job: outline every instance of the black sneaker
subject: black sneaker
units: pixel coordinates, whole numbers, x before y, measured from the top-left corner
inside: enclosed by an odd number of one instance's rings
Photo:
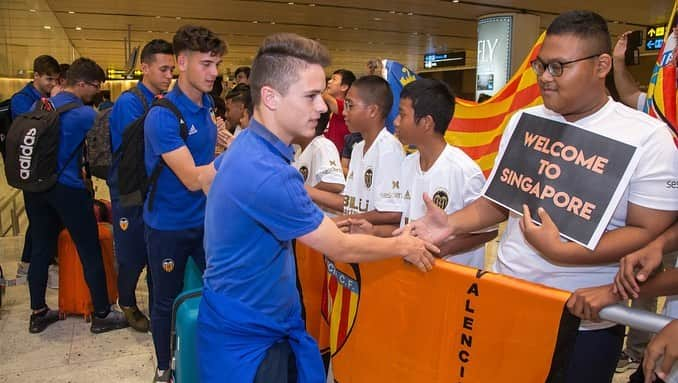
[[[29,333],[39,333],[43,331],[50,325],[54,323],[60,319],[58,311],[51,310],[47,307],[46,309],[38,313],[31,314],[29,324]]]
[[[106,317],[102,318],[97,317],[96,314],[92,315],[92,321],[90,331],[93,333],[97,334],[120,329],[128,327],[129,325],[123,313],[115,310],[111,310]]]

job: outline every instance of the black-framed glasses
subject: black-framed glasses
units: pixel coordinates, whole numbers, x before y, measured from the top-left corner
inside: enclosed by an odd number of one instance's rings
[[[346,111],[350,111],[353,108],[362,104],[354,103],[353,101],[349,99],[345,99],[344,102],[344,106],[346,110]]]
[[[539,57],[535,58],[530,64],[533,70],[537,76],[541,76],[545,71],[549,72],[552,77],[558,77],[562,75],[563,70],[564,66],[574,63],[586,60],[597,57],[604,53],[599,53],[593,55],[565,62],[560,62],[556,61],[548,63],[543,62]]]
[[[100,89],[101,87],[101,83],[96,83],[92,82],[84,81],[84,83],[93,87],[97,89]]]

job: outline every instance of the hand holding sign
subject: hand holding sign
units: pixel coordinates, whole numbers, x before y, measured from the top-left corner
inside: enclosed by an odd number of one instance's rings
[[[527,241],[537,250],[543,255],[553,260],[559,260],[557,256],[563,252],[558,251],[562,246],[559,230],[546,211],[541,207],[537,209],[538,215],[542,223],[541,226],[536,225],[532,220],[531,214],[527,205],[523,203],[523,216],[519,223],[521,229]]]

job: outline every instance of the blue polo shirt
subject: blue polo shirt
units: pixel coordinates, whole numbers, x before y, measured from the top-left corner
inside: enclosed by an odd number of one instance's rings
[[[42,96],[37,89],[33,86],[33,82],[29,82],[26,86],[12,96],[10,103],[10,108],[12,120],[18,116],[26,113],[30,111],[37,100],[39,100]]]
[[[184,146],[188,147],[196,166],[208,165],[214,158],[217,132],[212,102],[208,95],[203,94],[202,106],[197,105],[182,92],[177,84],[165,97],[175,105],[181,113],[188,129],[187,141],[181,139],[178,120],[169,109],[162,107],[152,107],[146,117],[144,125],[145,147],[145,167],[149,177],[162,155]],[[201,190],[193,192],[188,190],[171,170],[165,166],[160,175],[157,183],[153,210],[149,211],[147,198],[144,207],[144,221],[150,227],[159,230],[181,230],[203,226],[206,198]]]
[[[83,141],[87,133],[93,126],[97,113],[92,107],[84,105],[81,99],[71,92],[63,91],[50,99],[56,108],[58,108],[65,104],[73,102],[77,103],[82,106],[64,113],[60,116],[60,138],[58,154],[58,170],[64,169],[58,180],[59,183],[70,187],[83,189],[85,188],[81,173],[82,161],[82,154],[80,150],[68,161],[69,158],[73,152]]]
[[[296,273],[291,240],[314,231],[323,220],[323,214],[311,200],[305,190],[302,176],[290,163],[293,159],[293,148],[281,141],[262,125],[253,119],[247,129],[241,133],[217,163],[219,167],[208,196],[205,224],[205,246],[207,267],[204,275],[205,287],[213,291],[238,300],[252,309],[280,322],[289,320],[289,316],[300,312],[300,301],[296,286]]]
[[[113,105],[113,108],[109,117],[111,140],[111,147],[114,154],[118,149],[122,142],[123,131],[134,121],[143,115],[145,111],[141,100],[133,92],[129,91],[121,94]],[[111,199],[119,199],[119,191],[117,179],[117,163],[113,163],[110,176],[107,181],[110,189]],[[146,100],[148,106],[150,107],[155,96],[140,80],[136,86],[141,92]]]

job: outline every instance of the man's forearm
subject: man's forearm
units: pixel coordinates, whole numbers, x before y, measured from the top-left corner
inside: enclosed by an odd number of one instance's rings
[[[613,74],[615,85],[620,97],[621,101],[628,106],[634,109],[637,107],[638,98],[641,92],[635,80],[627,68],[623,60],[615,60],[613,67]]]
[[[365,213],[354,214],[346,217],[357,219],[365,219],[373,225],[399,225],[401,218],[402,212],[382,212],[375,210],[373,210]]]
[[[678,295],[678,269],[671,269],[660,273],[651,278],[640,286],[639,298],[651,298],[661,296]]]
[[[337,211],[343,211],[344,196],[339,194],[332,193],[322,190],[317,189],[312,187],[306,186],[305,188],[307,192],[313,201],[318,205],[322,207],[331,209]]]
[[[483,197],[481,197],[476,200],[464,208],[448,216],[448,226],[450,227],[452,235],[466,234],[476,232],[498,224],[504,221],[508,218],[508,210]]]
[[[468,234],[462,234],[443,242],[440,246],[440,256],[446,256],[461,253],[474,249],[493,239],[497,236],[497,229],[486,233]]]

